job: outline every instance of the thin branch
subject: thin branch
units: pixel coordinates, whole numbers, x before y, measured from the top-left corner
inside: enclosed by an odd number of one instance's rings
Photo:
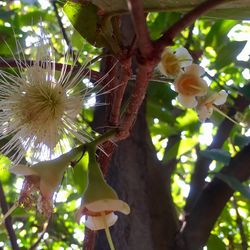
[[[195,165],[194,173],[193,173],[190,185],[190,191],[188,197],[186,201],[185,211],[187,214],[191,211],[193,206],[195,206],[195,203],[201,193],[203,188],[205,185],[205,179],[207,176],[210,163],[211,165],[212,160],[205,157],[199,155]],[[223,144],[227,139],[234,125],[230,120],[224,119],[220,125],[215,136],[214,136],[212,144],[207,148],[208,150],[221,148]],[[239,95],[235,101],[235,105],[229,111],[229,116],[232,116],[238,111],[242,112],[249,105],[250,101]]]
[[[151,40],[149,34],[146,22],[145,13],[144,15],[143,1],[141,0],[129,0],[127,1],[128,5],[128,8],[131,14],[134,24],[134,29],[137,36],[137,41],[139,49],[143,57],[147,58],[151,56],[152,54],[153,49],[153,45]]]
[[[137,114],[145,96],[148,84],[149,79],[150,79],[155,65],[153,61],[147,61],[147,63],[141,64],[138,65],[138,71],[135,84],[128,107],[124,116],[122,119],[120,126],[120,131],[117,136],[118,140],[124,139],[128,136],[130,132],[129,132],[134,123],[137,116]]]
[[[5,226],[10,239],[11,245],[13,250],[19,250],[19,245],[18,247],[16,235],[12,225],[12,219],[10,215],[5,219]],[[3,214],[6,214],[8,210],[8,206],[6,200],[3,188],[1,182],[0,183],[0,204],[2,211]]]
[[[51,2],[54,9],[55,14],[59,25],[64,39],[66,43],[69,48],[70,51],[72,51],[72,46],[66,32],[62,22],[61,19],[61,17],[59,15],[58,9],[56,5],[56,1],[52,0]]]
[[[13,67],[13,68],[17,67],[17,63],[16,60],[12,59],[8,59],[2,58],[0,56],[0,68],[6,68]],[[99,72],[91,70],[91,71],[87,68],[85,68],[82,73],[82,75],[91,75],[91,80],[96,81],[98,81],[102,76]],[[23,61],[18,61],[22,66],[23,67],[31,66],[33,65],[35,61],[33,60],[27,60]],[[55,69],[58,71],[62,70],[65,64],[55,63]],[[74,71],[79,71],[82,66],[75,65],[74,67]],[[66,70],[66,72],[68,72],[72,69],[72,65],[67,65]]]
[[[157,40],[154,44],[157,49],[162,50],[165,46],[169,46],[173,43],[173,39],[183,30],[188,26],[190,25],[201,16],[211,9],[225,2],[225,0],[207,0],[192,10],[182,17],[179,21],[174,24],[164,33],[162,37]]]
[[[193,41],[193,32],[195,25],[194,23],[189,27],[188,36],[186,40],[185,46],[183,46],[187,49],[189,49]]]
[[[113,98],[111,110],[110,119],[110,125],[112,126],[116,126],[118,125],[121,111],[121,106],[125,90],[128,82],[131,76],[131,72],[130,68],[131,66],[131,59],[130,57],[123,60],[119,62],[121,62],[120,71],[121,78],[118,84],[119,86],[120,87],[113,91]]]
[[[237,200],[235,196],[234,195],[232,203],[236,213],[236,222],[238,226],[240,232],[241,240],[242,250],[247,250],[248,248],[248,244],[247,237],[244,231],[243,223],[242,219],[238,210]]]
[[[211,231],[216,221],[220,215],[226,204],[235,191],[224,182],[215,177],[203,190],[199,198],[187,219],[187,220],[182,229],[177,241],[177,246],[174,248],[177,250],[189,250],[200,249],[204,246],[207,241]],[[229,165],[224,168],[219,172],[225,175],[233,177],[242,182],[246,181],[250,176],[250,169],[248,164],[245,163],[250,162],[250,143],[232,159]]]
[[[47,230],[49,225],[49,221],[48,220],[44,226],[44,229],[43,230],[40,234],[38,238],[34,244],[28,249],[30,250],[35,250],[36,248],[39,244],[43,238],[43,237]]]

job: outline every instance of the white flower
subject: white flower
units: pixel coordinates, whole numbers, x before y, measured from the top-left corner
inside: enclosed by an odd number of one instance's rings
[[[89,203],[85,203],[83,198],[81,206],[77,213],[77,221],[79,222],[82,216],[86,214],[86,217],[85,226],[92,230],[98,230],[105,229],[105,227],[109,227],[114,225],[118,218],[119,217],[113,213],[116,211],[118,211],[126,215],[130,214],[130,209],[127,203],[123,202],[122,200],[116,199],[102,199]]]
[[[29,167],[25,165],[20,164],[15,166],[10,169],[10,173],[11,172],[17,175],[25,176],[24,183],[20,195],[19,200],[19,204],[26,208],[30,208],[34,206],[37,206],[38,211],[47,217],[49,217],[53,210],[53,204],[52,200],[54,192],[58,189],[61,183],[64,173],[70,162],[72,160],[79,154],[78,147],[77,150],[73,150],[66,154],[60,156],[60,157],[50,161],[40,162],[36,164]]]
[[[64,135],[77,138],[79,141],[84,142],[89,138],[86,133],[77,131],[76,117],[80,112],[85,101],[84,97],[89,94],[88,90],[84,89],[81,79],[86,78],[85,68],[81,67],[78,71],[74,70],[75,60],[71,66],[63,65],[61,71],[57,73],[55,63],[52,59],[51,49],[46,40],[41,40],[37,49],[37,57],[33,65],[28,65],[25,60],[15,59],[17,64],[19,73],[11,74],[0,70],[0,140],[6,138],[10,139],[1,149],[3,153],[12,155],[11,159],[17,164],[28,150],[34,156],[38,158],[42,154],[44,159],[50,159],[56,146],[62,144],[59,144]],[[70,60],[70,55],[66,53],[65,60],[67,64]]]
[[[187,49],[183,48],[178,48],[174,54],[171,49],[167,48],[166,47],[161,56],[161,60],[158,66],[159,69],[162,74],[169,77],[175,77],[183,70],[181,69],[188,66],[191,65],[193,60]]]
[[[225,103],[228,95],[224,90],[221,90],[220,92],[212,94],[213,95],[198,98],[198,104],[196,108],[198,114],[199,120],[203,122],[208,118],[210,118],[212,114],[215,107],[214,105],[221,105]]]
[[[117,211],[121,212],[126,215],[130,213],[130,209],[129,205],[125,202],[119,199],[116,192],[105,180],[101,170],[99,164],[96,159],[96,146],[89,145],[87,149],[89,155],[88,178],[88,184],[86,189],[83,195],[81,205],[76,215],[78,223],[84,214],[86,218],[85,226],[92,230],[97,230],[106,229],[115,224],[118,218],[113,212]]]
[[[192,64],[184,69],[184,72],[181,72],[177,77],[174,83],[175,90],[179,94],[177,98],[182,105],[186,107],[191,108],[195,107],[197,104],[196,96],[204,96],[207,92],[208,87],[207,84],[201,77],[204,73],[204,69],[200,66],[195,64]]]

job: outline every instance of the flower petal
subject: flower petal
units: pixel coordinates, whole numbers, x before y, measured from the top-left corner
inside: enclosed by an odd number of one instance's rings
[[[8,170],[12,173],[16,174],[17,175],[25,176],[34,175],[39,176],[39,174],[32,168],[22,164],[18,164],[20,165],[17,165],[9,169],[11,170]]]
[[[216,94],[214,102],[215,105],[221,105],[225,103],[228,95],[226,92],[226,91],[223,90],[221,91],[220,92]]]
[[[130,213],[130,208],[127,203],[122,201],[122,200],[103,199],[87,204],[85,204],[85,207],[89,210],[94,212],[111,211],[118,211],[127,215],[128,214]]]
[[[118,218],[118,216],[113,213],[109,213],[109,214],[102,216],[88,216],[86,222],[85,221],[85,226],[92,230],[98,230],[105,229],[105,224],[109,227],[114,225]]]
[[[205,74],[205,72],[204,68],[196,64],[191,64],[191,65],[186,67],[185,70],[186,73],[196,75],[201,76]]]
[[[199,80],[200,90],[198,94],[195,96],[203,96],[207,93],[208,87],[208,86],[205,80],[204,80],[200,78]]]
[[[204,122],[208,117],[208,111],[205,105],[203,105],[198,108],[200,109],[197,109],[198,117],[201,122]]]
[[[187,96],[179,94],[177,97],[178,101],[184,106],[188,108],[193,108],[197,105],[197,101],[194,96]]]
[[[178,59],[179,63],[180,63],[180,67],[183,68],[188,66],[192,64],[193,60],[192,56],[190,54],[186,48],[181,47],[176,49],[176,53],[175,54]]]

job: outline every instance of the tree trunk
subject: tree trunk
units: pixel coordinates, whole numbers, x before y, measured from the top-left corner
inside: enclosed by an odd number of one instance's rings
[[[175,212],[170,193],[170,183],[167,172],[157,159],[154,149],[152,145],[145,117],[145,107],[143,107],[140,112],[136,123],[129,138],[119,143],[109,168],[107,179],[110,184],[118,192],[120,199],[124,200],[131,206],[131,214],[127,216],[119,214],[118,222],[111,228],[111,233],[117,250],[152,250],[171,249],[178,227],[177,217]],[[103,232],[99,232],[97,238],[96,250],[109,249],[106,238]]]

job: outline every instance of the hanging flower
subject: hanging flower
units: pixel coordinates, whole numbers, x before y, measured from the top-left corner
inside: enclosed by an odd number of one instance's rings
[[[204,74],[204,70],[201,66],[194,64],[192,64],[184,69],[184,72],[181,72],[176,79],[174,83],[175,90],[179,94],[177,98],[182,105],[186,107],[191,108],[195,107],[197,104],[196,96],[204,96],[207,92],[208,87],[206,82],[200,77]]]
[[[95,155],[95,151],[89,150],[89,161],[88,184],[87,188],[84,194],[82,200],[81,206],[78,211],[76,215],[78,224],[82,216],[86,216],[85,226],[92,230],[99,230],[103,229],[107,230],[110,226],[114,225],[118,218],[114,213],[116,211],[120,212],[126,215],[130,213],[130,208],[127,203],[119,199],[117,194],[113,188],[107,184],[103,176],[98,163],[96,162]]]
[[[65,60],[66,63],[73,60],[73,64],[70,66],[64,64],[59,72],[55,71],[56,65],[52,58],[52,50],[46,39],[42,39],[39,43],[36,59],[33,64],[27,64],[25,60],[15,59],[18,67],[18,73],[12,74],[4,71],[0,71],[0,139],[11,138],[1,149],[3,153],[12,155],[11,159],[17,164],[28,150],[31,155],[37,158],[42,155],[45,160],[49,160],[59,142],[65,135],[77,138],[80,142],[85,142],[91,138],[87,133],[78,131],[76,119],[82,108],[86,96],[90,96],[88,89],[84,88],[81,79],[86,78],[86,72],[84,66],[76,71],[74,68],[76,60],[70,59],[70,55],[66,53]]]
[[[221,90],[220,92],[210,95],[203,97],[198,98],[198,104],[196,108],[198,115],[200,121],[203,122],[208,118],[210,118],[212,114],[214,109],[218,110],[217,109],[214,105],[221,105],[225,103],[228,95],[225,90]]]
[[[53,211],[53,197],[54,193],[59,187],[61,183],[64,173],[70,162],[70,161],[74,160],[76,156],[80,153],[80,148],[76,148],[67,153],[60,156],[60,157],[50,161],[40,162],[30,167],[26,165],[17,165],[11,168],[10,171],[15,174],[25,176],[22,189],[19,198],[18,204],[26,208],[31,208],[36,206],[39,212],[48,218]]]
[[[77,213],[77,221],[79,222],[81,217],[84,215],[86,216],[85,226],[92,230],[98,230],[105,229],[105,227],[109,227],[114,225],[116,222],[118,218],[119,217],[113,213],[116,211],[120,212],[126,215],[130,213],[130,209],[127,203],[126,203],[121,200],[120,201],[116,195],[116,197],[108,198],[102,198],[92,202],[88,202],[83,198],[81,206]]]
[[[171,49],[167,48],[166,47],[161,56],[161,60],[158,66],[159,69],[162,74],[168,77],[170,77],[175,78],[182,70],[182,68],[186,67],[190,65],[191,65],[193,60],[187,49],[183,48],[177,48],[175,54]]]

